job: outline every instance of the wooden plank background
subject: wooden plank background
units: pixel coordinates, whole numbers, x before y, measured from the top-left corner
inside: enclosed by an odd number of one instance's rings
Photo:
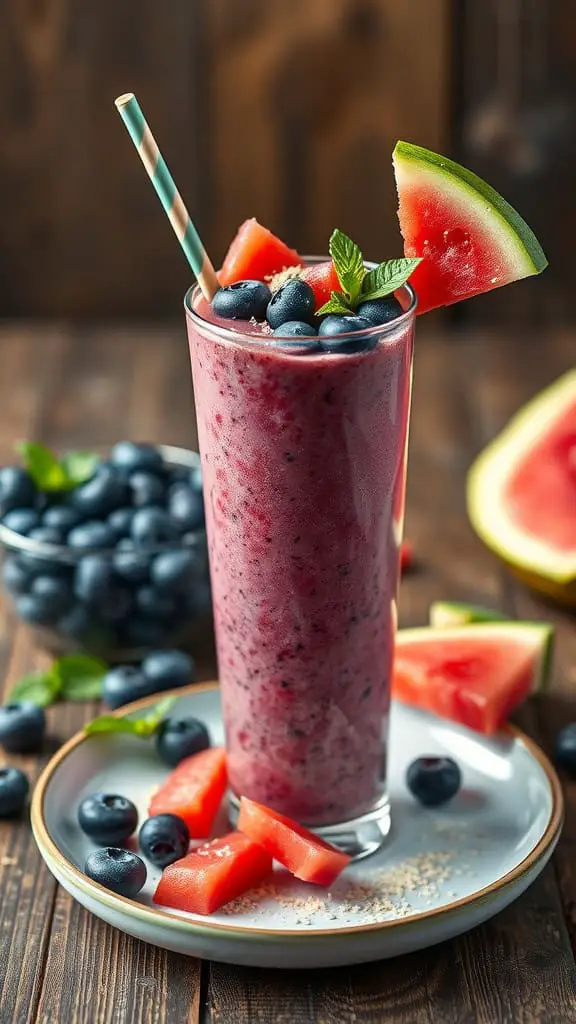
[[[137,94],[215,261],[220,259],[239,222],[253,214],[304,250],[325,251],[329,232],[337,224],[353,233],[371,256],[398,255],[399,243],[390,155],[395,139],[406,136],[435,148],[446,142],[450,64],[450,0],[267,0],[123,0],[117,4],[85,0],[1,0],[0,15],[0,315],[96,316],[165,314],[178,311],[190,275],[112,103],[115,96],[129,89]]]

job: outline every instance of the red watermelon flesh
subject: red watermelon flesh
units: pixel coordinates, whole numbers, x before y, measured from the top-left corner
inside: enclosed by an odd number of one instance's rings
[[[546,257],[532,231],[515,210],[492,188],[473,173],[444,157],[408,143],[400,142],[395,147],[393,159],[399,202],[398,213],[406,257],[421,257],[422,261],[410,278],[410,283],[418,294],[418,313],[466,299],[542,271],[547,265]]]
[[[333,263],[331,260],[307,267],[300,276],[305,281],[308,283],[314,292],[316,301],[316,311],[330,299],[332,291],[340,292],[342,289]]]
[[[547,674],[553,627],[534,623],[507,623],[497,622],[438,629],[429,628],[400,630],[397,636],[392,691],[395,698],[451,720],[485,734],[493,733],[504,724],[511,711],[524,701],[529,694],[541,687]]]
[[[218,275],[220,285],[225,286],[241,280],[251,279],[265,281],[289,267],[301,265],[302,261],[296,250],[290,248],[254,218],[250,218],[241,225],[230,246]]]

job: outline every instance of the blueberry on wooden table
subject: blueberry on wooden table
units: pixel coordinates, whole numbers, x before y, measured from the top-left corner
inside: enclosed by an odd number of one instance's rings
[[[78,820],[80,827],[85,834],[98,843],[115,845],[123,842],[132,835],[138,825],[138,815],[135,805],[127,798],[118,794],[97,793],[84,798],[78,807]]]
[[[23,754],[37,751],[41,748],[46,728],[46,721],[44,709],[30,702],[22,702],[4,705],[0,709],[0,744],[6,752]]]
[[[24,807],[29,793],[29,782],[25,774],[20,770],[11,766],[0,767],[0,818],[8,818],[20,813]]]
[[[146,866],[139,856],[127,850],[108,846],[91,853],[86,860],[84,871],[89,878],[119,895],[129,898],[136,896],[144,886],[147,876]]]
[[[176,767],[181,761],[210,747],[210,737],[205,725],[197,719],[189,717],[181,718],[167,718],[162,721],[157,732],[155,741],[158,754],[162,761],[170,767]]]
[[[185,856],[188,851],[190,836],[186,823],[178,816],[166,813],[153,816],[147,819],[140,828],[138,839],[140,847],[145,856],[154,864],[163,868]]]
[[[461,786],[461,770],[455,761],[449,757],[433,756],[425,756],[417,759],[411,763],[407,771],[406,779],[408,788],[416,799],[425,807],[437,807],[446,803],[455,796]]]

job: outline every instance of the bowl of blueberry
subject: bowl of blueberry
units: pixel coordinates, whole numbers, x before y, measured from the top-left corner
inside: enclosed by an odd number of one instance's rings
[[[77,451],[59,457],[40,444],[21,444],[24,465],[0,468],[0,545],[3,553],[2,586],[13,605],[16,616],[32,629],[40,645],[57,654],[80,650],[113,662],[137,660],[149,650],[165,647],[189,648],[211,630],[212,618],[201,472],[198,453],[186,449],[120,440],[105,456]]]

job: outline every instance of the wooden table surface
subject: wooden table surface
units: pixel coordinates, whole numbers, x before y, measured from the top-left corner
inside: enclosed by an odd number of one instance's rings
[[[576,1021],[574,942],[576,938],[576,783],[566,784],[567,823],[554,860],[526,894],[491,922],[451,942],[399,959],[343,969],[302,972],[267,971],[204,963],[149,946],[112,929],[84,910],[59,887],[42,863],[27,820],[0,824],[0,1022],[70,1024],[192,1024],[196,1022],[284,1024],[473,1024],[568,1024]],[[522,710],[518,721],[549,750],[558,726],[576,715],[576,636],[570,616],[550,609],[516,585],[473,535],[464,514],[464,476],[471,459],[523,401],[574,363],[574,334],[568,331],[537,337],[523,336],[424,334],[420,337],[416,359],[407,532],[417,551],[419,567],[401,583],[401,620],[404,625],[424,623],[432,598],[471,600],[502,608],[517,618],[547,618],[557,623],[558,643],[552,694]],[[11,461],[14,440],[34,437],[54,446],[106,444],[124,436],[193,446],[195,437],[191,386],[183,326],[93,328],[26,324],[0,328],[0,463]],[[22,673],[46,663],[3,602],[0,608],[0,656],[6,692]],[[96,713],[95,704],[63,704],[49,709],[51,751]],[[35,777],[49,756],[11,759]],[[208,678],[215,668],[205,659],[201,675]]]

